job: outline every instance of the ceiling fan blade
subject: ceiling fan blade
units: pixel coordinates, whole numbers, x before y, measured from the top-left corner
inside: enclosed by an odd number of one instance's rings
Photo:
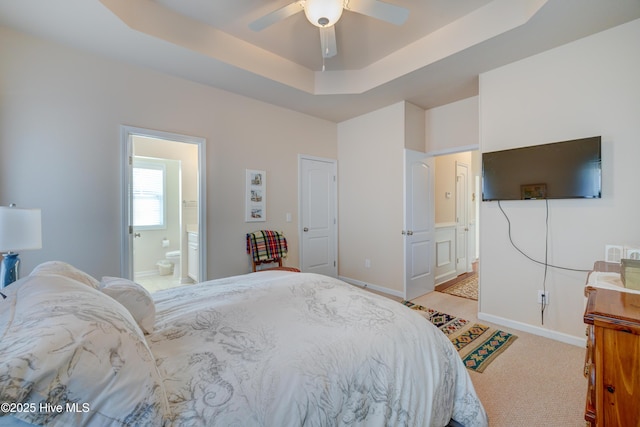
[[[409,15],[409,10],[398,6],[376,0],[347,0],[345,3],[345,9],[368,16],[397,25],[402,25],[407,19]]]
[[[328,27],[319,27],[320,33],[321,46],[323,58],[329,58],[335,56],[337,53],[336,37],[335,30],[335,25]]]
[[[275,23],[287,18],[304,10],[304,1],[295,1],[260,18],[250,23],[249,28],[254,31],[260,31]]]

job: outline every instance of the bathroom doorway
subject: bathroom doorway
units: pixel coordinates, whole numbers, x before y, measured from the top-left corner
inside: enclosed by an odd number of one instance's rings
[[[206,251],[205,238],[206,222],[204,192],[204,139],[144,129],[122,126],[123,148],[123,245],[123,275],[141,284],[151,292],[177,286],[206,280]]]

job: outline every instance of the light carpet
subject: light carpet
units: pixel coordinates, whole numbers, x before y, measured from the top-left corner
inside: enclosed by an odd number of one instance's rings
[[[490,364],[483,374],[468,369],[469,375],[489,417],[490,427],[550,426],[573,427],[585,427],[584,411],[587,381],[583,374],[585,351],[584,346],[575,346],[499,325],[495,325],[478,319],[478,303],[472,300],[453,296],[440,292],[432,292],[411,300],[416,304],[436,309],[446,313],[452,313],[471,322],[487,324],[518,335],[518,339],[505,351]]]
[[[518,336],[478,323],[472,323],[460,318],[404,300],[403,304],[418,312],[447,335],[461,357],[465,366],[469,369],[480,373],[484,371],[488,365],[516,340]]]

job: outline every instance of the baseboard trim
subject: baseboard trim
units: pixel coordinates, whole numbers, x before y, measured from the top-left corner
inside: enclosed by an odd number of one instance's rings
[[[501,317],[479,312],[478,315],[478,319],[487,321],[499,325],[551,339],[573,345],[580,347],[585,347],[586,343],[586,337],[584,338],[574,336],[560,332],[551,330],[504,318]]]
[[[375,285],[369,283],[346,277],[342,276],[338,276],[338,280],[339,279],[350,284],[364,288],[370,289],[375,291],[390,295],[400,298],[405,298],[402,292]]]
[[[143,271],[139,271],[135,272],[135,277],[142,277],[155,276],[159,275],[159,273],[158,269],[154,269],[154,270]]]
[[[454,279],[458,276],[457,272],[454,270],[441,275],[436,277],[435,280],[435,286],[442,284]]]

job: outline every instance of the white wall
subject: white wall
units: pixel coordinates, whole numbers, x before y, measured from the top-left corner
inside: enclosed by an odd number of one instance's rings
[[[605,244],[640,243],[640,197],[638,193],[638,161],[640,157],[640,86],[638,78],[640,66],[640,19],[632,22],[480,75],[480,139],[482,152],[598,135],[602,136],[603,197],[599,200],[549,200],[549,263],[582,269],[592,268],[594,261],[603,259]],[[507,235],[507,223],[496,202],[482,202],[481,209],[480,311],[483,318],[517,326],[544,335],[577,343],[584,339],[583,311],[586,274],[553,269],[548,272],[547,286],[551,299],[542,325],[540,307],[536,302],[537,290],[542,288],[544,268],[525,259],[511,247]],[[502,203],[512,222],[513,238],[525,252],[538,259],[544,259],[545,239],[545,201],[515,201]]]
[[[427,153],[434,154],[451,153],[456,151],[477,149],[479,142],[479,98],[476,96],[427,110],[425,114],[426,138]]]
[[[120,274],[121,190],[120,124],[207,138],[207,173],[208,267],[209,279],[250,271],[244,240],[245,233],[258,227],[283,229],[290,243],[290,256],[286,265],[298,265],[297,224],[297,157],[299,153],[336,159],[337,124],[333,123],[167,75],[88,54],[0,27],[0,183],[0,204],[16,203],[21,207],[42,207],[43,227],[43,250],[23,252],[22,274],[26,274],[38,263],[53,259],[67,261],[96,276]],[[268,175],[268,223],[244,223],[245,168],[266,170]],[[286,212],[293,213],[293,222],[285,222]]]
[[[341,277],[393,290],[398,293],[403,291],[403,241],[401,233],[403,226],[403,170],[405,135],[405,103],[401,102],[338,124],[339,230],[339,273]],[[365,268],[365,259],[371,260],[371,268]]]

